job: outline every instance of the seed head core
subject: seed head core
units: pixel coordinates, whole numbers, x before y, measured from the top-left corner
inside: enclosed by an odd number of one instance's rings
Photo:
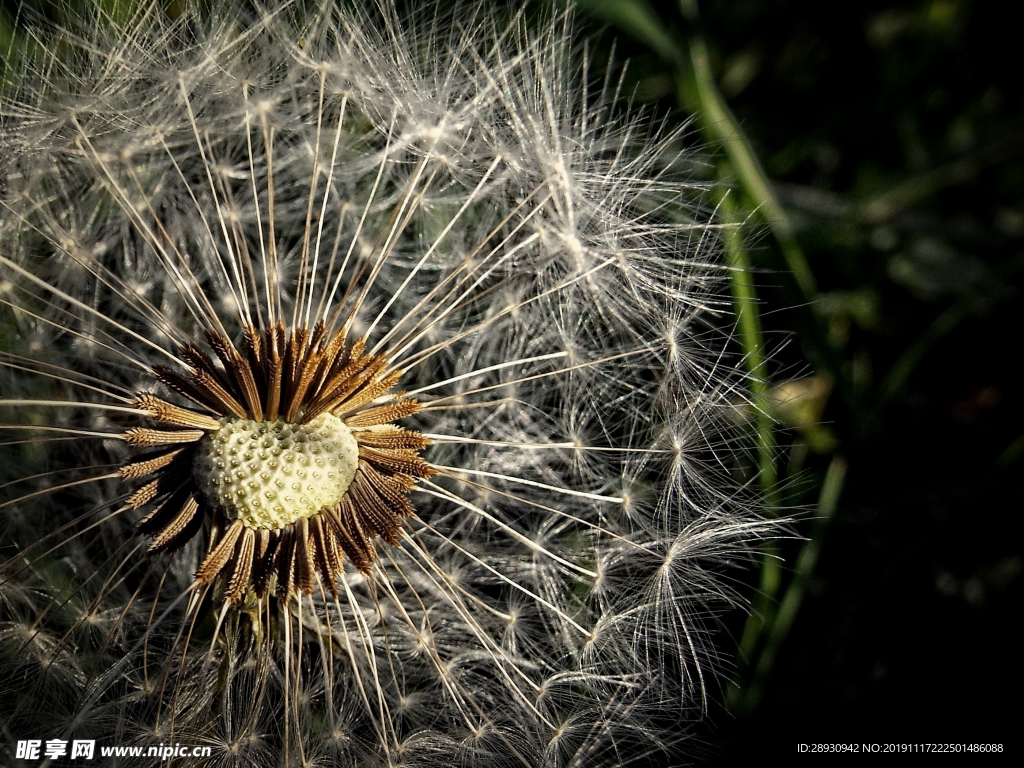
[[[368,575],[377,557],[376,540],[400,547],[404,519],[416,514],[408,495],[418,480],[437,473],[418,453],[431,442],[424,435],[392,423],[420,410],[419,402],[393,391],[403,371],[389,368],[387,356],[367,353],[365,338],[347,345],[344,333],[329,334],[323,324],[289,330],[281,322],[267,329],[244,328],[241,351],[230,338],[211,331],[206,334],[209,351],[196,342],[178,348],[184,371],[155,365],[155,379],[197,407],[179,405],[144,391],[131,404],[155,425],[131,426],[120,435],[129,446],[144,450],[120,468],[119,475],[129,483],[151,477],[125,498],[126,510],[151,509],[135,526],[140,534],[154,536],[149,553],[173,552],[198,535],[205,536],[207,554],[194,575],[197,583],[206,586],[218,581],[227,604],[237,604],[253,591],[260,600],[272,592],[279,600],[313,592],[318,580],[335,598],[344,560]]]
[[[198,488],[210,503],[230,519],[239,519],[248,529],[282,529],[302,518],[309,518],[341,501],[357,473],[359,449],[355,437],[341,419],[326,412],[307,423],[291,423],[284,420],[256,421],[245,419],[227,419],[221,428],[208,434],[197,446],[193,468]]]

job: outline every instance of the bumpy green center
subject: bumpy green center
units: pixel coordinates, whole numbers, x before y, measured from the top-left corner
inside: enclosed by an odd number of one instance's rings
[[[194,463],[194,473],[198,486],[208,501],[231,519],[240,519],[249,528],[280,529],[304,517],[308,518],[341,500],[355,476],[358,464],[358,446],[352,433],[340,419],[330,414],[323,414],[306,424],[290,423],[279,419],[275,421],[229,420],[218,430],[209,434],[198,446]]]

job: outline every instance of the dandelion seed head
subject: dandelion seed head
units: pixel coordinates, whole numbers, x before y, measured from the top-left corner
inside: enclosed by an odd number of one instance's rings
[[[700,715],[708,659],[701,622],[731,598],[709,574],[766,529],[728,473],[738,426],[728,415],[743,398],[744,373],[729,368],[717,322],[726,303],[709,208],[678,162],[678,134],[616,105],[617,74],[589,71],[564,14],[527,26],[523,16],[501,20],[467,3],[448,16],[429,6],[401,18],[391,4],[258,7],[230,0],[205,11],[142,4],[130,24],[88,14],[37,34],[15,58],[23,80],[0,94],[0,325],[4,446],[0,578],[0,655],[0,709],[16,728],[45,716],[59,734],[97,724],[141,741],[209,740],[225,765],[310,764],[589,766],[616,763],[633,745],[666,744],[655,724]]]

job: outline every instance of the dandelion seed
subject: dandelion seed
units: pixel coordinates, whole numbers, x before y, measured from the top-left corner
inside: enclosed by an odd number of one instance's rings
[[[715,238],[699,199],[674,166],[673,141],[616,108],[618,84],[611,73],[596,92],[563,15],[530,32],[518,17],[502,26],[470,6],[403,19],[387,4],[361,14],[333,6],[307,13],[298,2],[269,11],[230,1],[209,14],[144,5],[124,22],[96,15],[37,30],[8,60],[17,75],[0,94],[0,306],[4,470],[0,567],[0,708],[5,733],[213,745],[217,765],[602,765],[673,748],[679,718],[704,707],[710,662],[702,617],[732,596],[705,570],[765,532],[729,475],[731,412],[743,387],[698,319],[718,301]]]

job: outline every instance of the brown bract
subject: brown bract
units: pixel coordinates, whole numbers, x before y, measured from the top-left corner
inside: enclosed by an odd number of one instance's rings
[[[337,597],[337,578],[347,557],[358,570],[368,573],[376,558],[376,537],[398,546],[402,518],[415,514],[407,495],[417,480],[436,473],[418,453],[430,442],[419,433],[390,423],[418,411],[420,404],[398,392],[390,393],[403,371],[389,370],[387,356],[367,354],[364,339],[347,345],[344,333],[328,334],[323,324],[288,331],[280,324],[261,332],[252,327],[245,329],[241,352],[226,336],[210,332],[205,335],[211,355],[197,344],[183,346],[179,353],[187,365],[183,372],[155,366],[154,377],[193,403],[185,408],[148,393],[137,396],[133,406],[145,411],[159,427],[130,427],[122,435],[127,444],[145,451],[119,470],[124,481],[147,479],[126,500],[127,509],[152,508],[136,527],[139,533],[154,536],[149,553],[172,552],[205,530],[208,551],[194,577],[202,585],[219,581],[225,601],[237,604],[250,590],[261,599],[271,592],[284,600],[299,592],[310,594],[318,580]],[[306,423],[325,412],[341,418],[358,443],[359,459],[355,477],[340,502],[277,529],[253,528],[212,505],[197,486],[193,468],[199,442],[233,419]]]

